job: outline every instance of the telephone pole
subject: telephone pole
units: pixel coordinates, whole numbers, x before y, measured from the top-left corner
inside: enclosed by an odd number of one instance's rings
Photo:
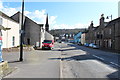
[[[23,39],[24,27],[23,21],[24,11],[24,0],[22,2],[22,15],[21,24],[20,37],[20,56],[19,60],[22,61],[23,61]]]

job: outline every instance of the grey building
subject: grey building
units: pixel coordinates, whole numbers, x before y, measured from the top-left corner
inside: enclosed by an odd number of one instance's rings
[[[29,45],[35,45],[41,47],[43,40],[47,39],[46,38],[45,36],[49,35],[52,36],[51,34],[50,34],[43,28],[44,24],[38,24],[26,16],[24,16],[24,44]],[[21,23],[21,14],[22,13],[18,12],[12,16],[11,17],[11,18],[20,23]],[[48,23],[48,21],[47,19],[46,23]],[[47,35],[45,34],[46,32],[47,34]],[[46,24],[48,25],[50,24]]]

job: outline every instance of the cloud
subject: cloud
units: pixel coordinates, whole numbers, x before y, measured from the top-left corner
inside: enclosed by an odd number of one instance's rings
[[[24,14],[31,19],[39,24],[45,24],[46,20],[46,14],[47,14],[45,9],[41,10],[36,10],[32,12],[26,10],[25,9]],[[1,11],[9,16],[11,16],[19,11],[21,11],[21,7],[14,8],[7,6],[3,6],[3,2],[0,0],[0,11]],[[50,24],[55,24],[56,22],[56,20],[57,16],[49,16],[49,24],[52,25]]]
[[[77,23],[75,25],[63,24],[57,24],[57,20],[56,22],[57,16],[52,16],[48,14],[49,21],[50,29],[67,29],[82,28],[88,28],[89,24],[85,24]],[[35,10],[31,12],[32,11],[29,11],[25,10],[24,14],[28,17],[34,21],[39,24],[45,24],[46,20],[46,16],[47,12],[46,14],[46,9],[41,9],[43,10]],[[14,8],[7,6],[3,6],[3,2],[0,0],[0,11],[1,11],[8,15],[8,16],[12,16],[14,14],[19,11],[21,11],[21,7]]]
[[[56,20],[57,16],[50,16],[49,21],[50,24],[55,24],[56,22]]]
[[[26,17],[27,16],[31,19],[35,21],[39,24],[45,24],[46,22],[46,16],[47,14],[45,9],[41,10],[36,10],[32,12],[26,11],[25,12]],[[49,25],[52,25],[56,23],[56,20],[57,16],[49,16],[49,13],[48,15]]]
[[[21,10],[20,7],[14,8],[9,7],[5,6],[3,6],[3,2],[0,0],[0,11],[1,11],[8,15],[9,16],[11,16],[15,13]]]

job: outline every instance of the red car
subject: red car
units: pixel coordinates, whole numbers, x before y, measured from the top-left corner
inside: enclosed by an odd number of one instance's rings
[[[49,50],[53,49],[54,45],[54,40],[44,40],[42,43],[42,49],[51,49]]]

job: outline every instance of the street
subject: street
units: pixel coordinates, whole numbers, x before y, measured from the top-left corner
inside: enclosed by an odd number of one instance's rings
[[[65,44],[60,47],[62,47],[61,52],[62,50],[62,61],[63,69],[62,67],[63,74],[62,78],[118,78],[119,74],[118,70],[120,67],[118,60],[119,61],[118,57],[120,56],[120,55],[115,54],[110,52],[100,51],[102,50],[93,49],[85,47],[72,44],[69,44],[65,45]],[[67,74],[68,73],[70,74]]]
[[[119,55],[115,53],[102,51],[97,49],[88,48],[86,47],[73,44],[69,43],[55,43],[55,48],[52,50],[35,50],[28,52],[24,52],[24,61],[22,62],[17,62],[19,58],[19,52],[8,53],[4,53],[3,56],[4,60],[5,60],[9,62],[9,66],[14,67],[18,68],[17,69],[7,76],[4,78],[118,78],[120,75],[119,73],[120,65],[119,59],[120,55]]]
[[[37,50],[29,52],[25,52],[24,55],[24,61],[22,62],[17,62],[19,58],[19,53],[4,53],[6,54],[2,56],[4,56],[4,60],[7,60],[9,62],[9,66],[16,67],[18,68],[11,74],[5,77],[8,78],[59,78],[60,76],[60,60],[55,60],[51,58],[58,58],[60,57],[60,53],[56,47],[55,50],[51,51],[52,50]]]

